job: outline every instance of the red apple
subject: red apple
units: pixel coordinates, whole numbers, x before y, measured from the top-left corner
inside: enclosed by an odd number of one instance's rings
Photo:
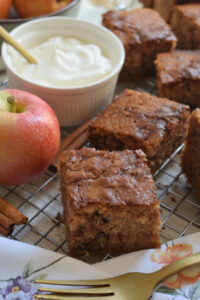
[[[24,0],[14,0],[13,3],[16,10],[21,17],[25,18],[39,16],[46,14],[48,14],[65,7],[65,6],[71,2],[71,0]]]
[[[60,130],[59,123],[55,114],[49,105],[40,98],[32,94],[23,91],[10,89],[0,91],[0,184],[7,185],[17,185],[29,182],[35,178],[39,174],[43,172],[51,163],[58,151],[60,142]]]
[[[0,0],[0,19],[4,19],[8,17],[12,4],[12,0]]]

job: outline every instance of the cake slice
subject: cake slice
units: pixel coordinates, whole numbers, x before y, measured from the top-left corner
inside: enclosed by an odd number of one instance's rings
[[[171,26],[173,31],[176,35],[178,39],[178,46],[177,44],[178,49],[192,50],[200,48],[200,3],[198,4],[193,4],[177,5],[173,7],[173,12],[171,22]]]
[[[80,150],[67,150],[61,155],[59,165],[59,172],[64,210],[64,216],[67,234],[67,240],[69,248],[69,254],[73,256],[78,256],[87,255],[94,256],[98,254],[121,254],[140,249],[152,248],[160,246],[159,232],[160,228],[159,203],[156,193],[156,187],[154,183],[149,169],[146,163],[146,159],[145,155],[141,150],[135,151],[127,150],[120,152],[99,151],[91,148],[84,148]]]
[[[186,176],[189,184],[191,184],[197,191],[200,196],[200,109],[196,109],[196,110],[192,112],[189,123],[189,126],[186,138],[185,145],[184,149],[183,149],[181,157],[181,161],[182,169]]]
[[[145,77],[154,74],[155,70],[154,62],[157,53],[165,52],[173,50],[176,44],[176,38],[171,29],[156,11],[152,9],[145,8],[143,9],[126,10],[116,11],[114,10],[106,12],[103,16],[103,24],[115,34],[116,34],[123,44],[126,52],[125,61],[122,71],[120,75],[121,80],[132,80]]]
[[[161,97],[165,97],[184,103],[186,103],[193,106],[200,107],[200,50],[188,51],[180,50],[169,53],[158,54],[156,62],[158,90],[158,95]]]
[[[106,109],[91,122],[90,129],[90,140],[93,146],[99,149],[115,150],[134,149],[132,150],[141,149],[145,152],[147,157],[149,166],[154,173],[162,164],[175,150],[184,140],[187,126],[187,121],[189,114],[189,107],[185,105],[163,98],[159,98],[146,93],[142,93],[134,90],[126,89],[119,95],[115,99]]]
[[[154,3],[153,8],[158,11],[163,18],[168,22],[170,22],[171,17],[174,5],[184,4],[193,3],[200,3],[200,1],[198,0],[154,0]]]

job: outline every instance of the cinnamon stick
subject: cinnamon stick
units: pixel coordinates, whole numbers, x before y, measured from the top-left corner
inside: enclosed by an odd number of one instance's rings
[[[89,120],[82,125],[71,134],[64,139],[61,143],[60,149],[57,155],[52,164],[55,168],[57,168],[58,162],[59,157],[62,151],[69,149],[78,149],[84,145],[87,141],[89,137],[89,125],[91,121],[92,120]]]
[[[66,149],[67,149],[70,144],[76,140],[78,136],[79,136],[85,131],[89,129],[89,127],[91,120],[88,121],[83,124],[78,128],[74,131],[62,141],[60,149],[60,153],[61,152]]]
[[[12,205],[2,198],[0,196],[0,213],[7,217],[11,220],[17,225],[24,224],[27,222],[28,218],[23,214],[16,208]]]
[[[0,225],[0,234],[7,237],[8,236],[13,232],[9,232],[9,230]]]
[[[3,232],[5,236],[6,234],[6,236],[11,234],[14,228],[15,223],[10,219],[6,216],[1,213],[0,214],[0,225],[2,233],[3,235]]]
[[[78,136],[76,140],[75,140],[69,145],[68,145],[67,149],[80,149],[87,141],[89,137],[89,131],[87,130],[83,132],[82,131],[81,135]]]

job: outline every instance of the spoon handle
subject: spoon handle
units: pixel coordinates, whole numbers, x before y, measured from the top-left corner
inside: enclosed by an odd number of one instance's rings
[[[1,26],[0,27],[0,35],[5,41],[11,45],[23,56],[27,59],[29,63],[32,63],[37,64],[37,62],[33,56],[17,42],[13,39],[9,33]]]

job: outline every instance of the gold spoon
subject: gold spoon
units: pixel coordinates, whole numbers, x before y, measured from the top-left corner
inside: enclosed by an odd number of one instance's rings
[[[15,48],[20,54],[26,58],[29,63],[37,64],[37,62],[33,56],[23,47],[16,41],[12,38],[10,34],[1,26],[0,27],[0,35],[4,40]]]

